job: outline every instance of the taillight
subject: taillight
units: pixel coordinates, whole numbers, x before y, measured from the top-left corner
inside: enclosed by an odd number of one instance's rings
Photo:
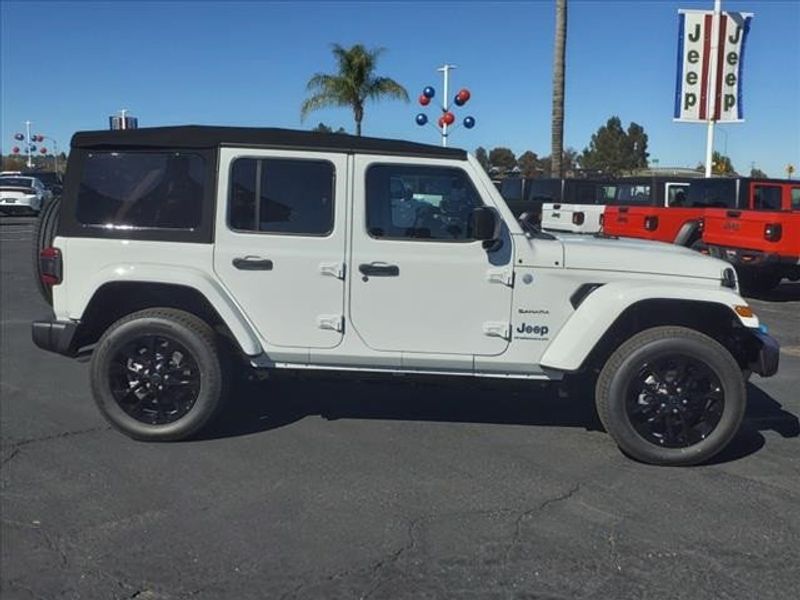
[[[780,240],[782,236],[782,224],[765,224],[764,235],[765,239],[772,242],[776,242]]]
[[[584,223],[585,217],[583,212],[575,212],[577,213],[573,213],[572,220],[573,224],[577,225],[581,225]]]
[[[40,251],[39,257],[40,277],[43,284],[47,286],[52,286],[60,284],[62,280],[62,259],[60,250],[53,247],[46,247]]]
[[[655,231],[658,226],[658,216],[649,216],[645,218],[644,223],[645,229],[649,231]]]

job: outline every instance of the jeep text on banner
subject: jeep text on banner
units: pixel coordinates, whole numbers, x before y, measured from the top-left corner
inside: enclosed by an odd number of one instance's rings
[[[700,122],[709,120],[720,121],[743,121],[742,96],[742,74],[745,44],[753,14],[749,13],[722,12],[715,23],[714,11],[680,10],[674,119],[680,121]]]

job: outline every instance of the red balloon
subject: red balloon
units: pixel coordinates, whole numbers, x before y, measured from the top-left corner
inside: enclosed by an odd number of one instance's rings
[[[15,147],[12,148],[12,153],[17,154],[20,152],[20,148],[15,146]]]
[[[443,128],[445,123],[444,120],[444,116],[440,116],[437,122],[439,127],[439,128]]]
[[[44,155],[48,154],[47,153],[47,149],[44,147],[43,146],[40,150],[40,153]]]
[[[421,95],[420,95],[418,100],[420,105],[425,106],[427,106],[430,102],[430,98],[423,94]]]
[[[452,125],[454,123],[455,119],[455,118],[454,114],[450,112],[446,112],[442,117],[443,121],[448,125]]]
[[[463,102],[464,102],[468,101],[471,97],[471,95],[468,89],[464,88],[463,87],[460,91],[459,89],[458,95],[462,98]]]

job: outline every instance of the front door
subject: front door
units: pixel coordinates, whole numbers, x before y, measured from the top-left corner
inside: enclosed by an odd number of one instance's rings
[[[255,326],[262,339],[270,345],[295,348],[332,348],[339,344],[343,335],[345,225],[346,221],[346,155],[304,152],[241,150],[224,148],[220,152],[219,183],[214,258],[214,268],[219,278]]]
[[[350,318],[357,334],[373,350],[403,352],[404,364],[410,364],[409,356],[438,354],[461,355],[460,364],[471,365],[473,355],[498,355],[505,351],[509,343],[513,277],[513,248],[510,234],[504,229],[502,247],[489,251],[472,236],[470,215],[475,207],[483,205],[481,195],[468,174],[469,162],[460,167],[446,161],[356,156],[354,173],[353,236],[350,268],[351,278]]]

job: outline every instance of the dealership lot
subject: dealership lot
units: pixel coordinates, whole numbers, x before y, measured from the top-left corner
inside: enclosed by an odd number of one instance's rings
[[[783,347],[781,371],[772,379],[752,379],[747,422],[733,445],[709,465],[679,470],[644,466],[623,457],[599,428],[587,398],[560,399],[553,392],[527,386],[468,381],[435,384],[397,378],[351,382],[330,378],[299,380],[286,377],[237,387],[227,416],[207,438],[181,444],[142,444],[110,430],[95,409],[88,390],[87,365],[39,351],[30,341],[30,321],[48,313],[30,278],[32,219],[0,218],[0,255],[2,263],[2,343],[0,425],[2,429],[2,598],[457,598],[699,598],[784,598],[793,596],[800,581],[800,396],[800,284],[785,284],[769,296],[751,302]]]

